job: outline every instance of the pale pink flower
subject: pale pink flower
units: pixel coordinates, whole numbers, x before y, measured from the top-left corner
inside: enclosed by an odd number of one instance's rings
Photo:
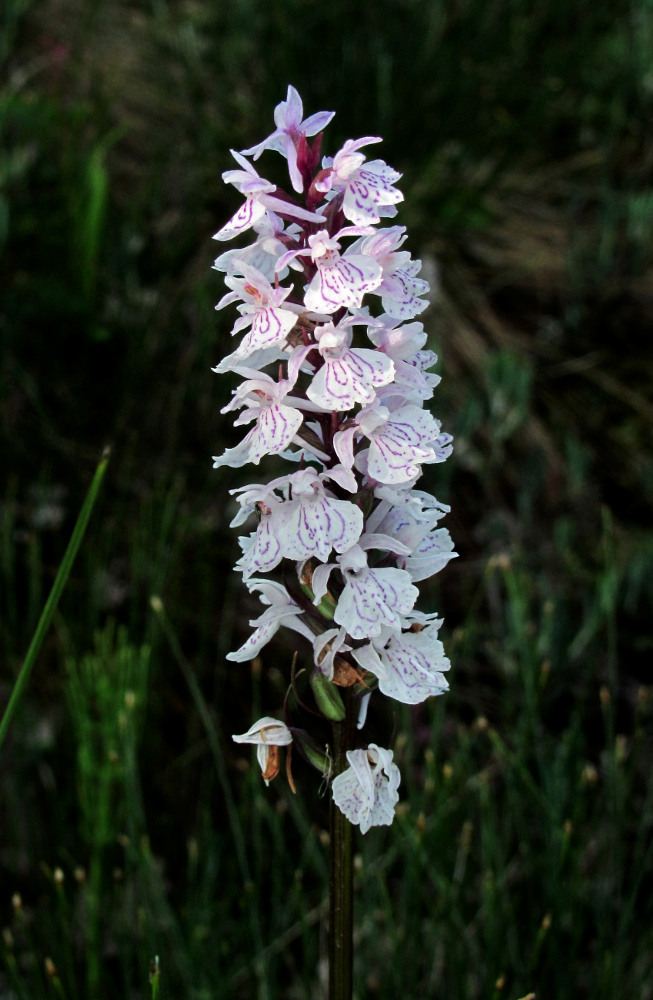
[[[346,230],[341,231],[336,237],[330,237],[326,230],[321,230],[308,238],[312,261],[317,267],[316,273],[306,290],[304,302],[307,309],[319,313],[331,314],[341,307],[351,308],[360,307],[364,294],[378,287],[382,279],[382,271],[380,265],[370,257],[359,254],[351,254],[348,250],[341,256],[339,250],[341,245],[338,238],[346,234]]]
[[[447,529],[435,526],[449,509],[429,497],[436,505],[428,513],[415,503],[394,504],[380,503],[367,522],[367,531],[378,531],[391,536],[403,543],[410,549],[410,554],[399,558],[399,565],[410,573],[413,582],[418,582],[436,574],[453,558],[458,554],[453,551],[453,542]],[[429,494],[421,494],[425,499]]]
[[[315,327],[314,334],[323,363],[313,377],[311,384],[306,391],[308,398],[324,410],[346,411],[358,404],[369,405],[375,398],[375,389],[391,383],[394,373],[394,365],[391,359],[380,352],[367,348],[351,348],[352,336],[351,325],[345,322],[336,326],[332,323]],[[307,353],[313,348],[309,347],[303,353]]]
[[[223,180],[234,185],[246,198],[245,202],[234,216],[214,235],[214,239],[222,241],[229,240],[250,228],[264,216],[268,208],[281,216],[311,222],[323,222],[323,217],[274,195],[276,186],[258,175],[253,166],[238,152],[231,150],[232,155],[241,166],[241,170],[230,170],[223,173]]]
[[[432,351],[422,349],[428,338],[421,322],[410,322],[398,327],[396,318],[385,314],[369,322],[368,337],[375,346],[393,360],[396,372],[394,382],[397,395],[401,395],[405,400],[419,404],[433,396],[433,391],[440,381],[440,376],[427,370],[437,364],[438,356]]]
[[[215,258],[213,269],[230,274],[243,275],[241,265],[245,263],[265,276],[268,281],[274,281],[275,276],[281,281],[288,275],[288,267],[278,268],[277,263],[286,250],[284,243],[279,239],[280,234],[294,236],[298,228],[294,223],[284,229],[283,220],[273,212],[268,210],[264,216],[252,227],[257,236],[254,243],[246,247],[227,250]]]
[[[360,666],[377,676],[380,691],[385,695],[406,704],[418,704],[430,697],[439,695],[448,689],[448,683],[443,674],[451,668],[441,642],[437,637],[441,620],[428,625],[420,631],[403,631],[382,627],[378,636],[371,638],[369,643],[352,650],[352,654]]]
[[[297,147],[302,136],[312,136],[323,130],[333,118],[335,112],[318,112],[302,121],[303,105],[300,97],[295,88],[289,85],[286,100],[277,105],[274,112],[274,120],[277,127],[268,137],[256,145],[242,151],[242,155],[251,155],[256,161],[264,150],[273,149],[285,156],[288,163],[290,179],[294,190],[300,194],[303,190],[303,180],[297,164]]]
[[[273,287],[263,273],[242,262],[239,269],[244,276],[240,278],[234,274],[225,276],[225,282],[232,290],[224,295],[215,308],[220,309],[234,302],[241,302],[238,308],[241,315],[234,325],[231,335],[235,335],[245,329],[251,327],[237,349],[221,361],[214,371],[223,372],[236,366],[256,352],[275,348],[278,352],[285,346],[288,334],[297,321],[297,311],[282,305],[292,289],[278,286]]]
[[[421,267],[421,260],[412,260],[409,252],[397,250],[405,240],[405,227],[396,226],[376,232],[358,242],[355,248],[357,252],[370,255],[380,264],[383,274],[381,283],[374,293],[381,296],[382,305],[387,314],[397,321],[411,319],[426,309],[429,302],[419,297],[427,294],[429,287],[428,282],[417,277]]]
[[[346,755],[349,766],[333,780],[332,791],[334,802],[351,823],[359,825],[362,833],[366,833],[372,826],[391,825],[394,817],[394,809],[399,797],[400,771],[394,763],[392,751],[382,748],[372,742],[366,750],[349,750]]]
[[[254,659],[282,625],[297,632],[312,642],[313,634],[303,620],[303,610],[292,600],[283,586],[272,581],[257,578],[246,581],[250,592],[259,591],[261,602],[269,606],[258,619],[251,619],[249,623],[255,630],[238,650],[228,653],[226,658],[231,661],[242,662]]]
[[[368,539],[362,539],[338,558],[337,564],[345,582],[345,587],[340,595],[333,619],[345,628],[352,639],[361,639],[380,634],[382,626],[399,626],[401,617],[412,610],[419,593],[407,572],[397,568],[370,568],[362,546],[371,547]],[[313,574],[314,602],[318,603],[325,594],[330,573],[336,563],[317,567]],[[396,542],[394,548],[401,547]]]
[[[396,213],[395,204],[403,200],[403,194],[392,186],[402,175],[379,159],[365,164],[365,156],[358,151],[362,146],[381,141],[379,137],[367,137],[356,140],[349,139],[335,157],[324,159],[325,176],[315,183],[316,188],[323,192],[343,193],[343,214],[356,225],[364,225],[378,222],[381,217],[393,217]]]
[[[256,532],[249,539],[240,539],[244,554],[238,564],[246,577],[255,572],[268,572],[284,558],[301,561],[314,557],[324,562],[332,551],[344,552],[357,542],[363,530],[363,512],[352,502],[328,495],[324,484],[329,474],[319,474],[309,467],[276,481],[274,485],[276,489],[287,483],[292,496],[281,501],[269,490],[256,491],[248,490],[240,500],[244,505],[254,500],[260,519]]]
[[[303,422],[302,413],[296,408],[283,402],[294,384],[285,379],[277,383],[270,376],[247,369],[235,369],[256,376],[245,381],[235,390],[233,399],[223,408],[222,412],[244,407],[243,412],[236,418],[235,427],[256,420],[255,425],[238,445],[225,451],[222,456],[214,456],[214,469],[226,465],[236,468],[248,463],[258,464],[264,456],[281,452],[291,444]]]
[[[430,413],[413,404],[402,406],[393,412],[377,401],[360,411],[354,425],[337,432],[334,436],[334,448],[343,465],[350,468],[354,461],[354,440],[357,433],[369,438],[370,444],[365,456],[366,472],[376,483],[397,484],[408,482],[420,475],[422,463],[438,462],[438,454],[433,446],[440,433],[440,424]]]

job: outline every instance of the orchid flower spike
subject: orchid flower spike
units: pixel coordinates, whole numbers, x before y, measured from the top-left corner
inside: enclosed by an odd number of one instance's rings
[[[421,261],[411,256],[405,226],[378,224],[395,216],[404,194],[395,186],[401,175],[381,159],[368,160],[366,148],[381,141],[376,135],[347,140],[335,156],[321,158],[322,134],[335,113],[325,110],[306,117],[299,93],[291,85],[274,112],[274,130],[260,142],[233,155],[237,166],[222,175],[245,200],[214,238],[237,243],[214,262],[228,287],[216,308],[234,307],[230,328],[235,346],[213,369],[239,380],[221,411],[247,430],[241,441],[214,457],[214,468],[257,466],[259,482],[232,489],[236,510],[231,526],[244,527],[236,566],[252,599],[263,604],[239,636],[240,646],[226,657],[237,665],[259,657],[265,667],[269,643],[286,639],[287,664],[275,653],[275,664],[296,696],[284,702],[285,723],[266,715],[233,741],[254,745],[266,784],[280,771],[280,747],[292,747],[329,782],[336,807],[362,831],[392,823],[401,777],[391,751],[365,739],[366,719],[384,697],[412,705],[447,692],[450,664],[439,634],[443,619],[419,608],[420,583],[443,569],[456,554],[448,530],[440,523],[450,508],[417,485],[424,468],[447,460],[453,440],[426,406],[440,381],[421,318],[427,309],[429,285],[420,275]],[[252,163],[269,150],[281,154],[288,164],[289,192],[260,176]],[[323,741],[323,725],[310,732],[315,715],[356,734],[333,761]]]

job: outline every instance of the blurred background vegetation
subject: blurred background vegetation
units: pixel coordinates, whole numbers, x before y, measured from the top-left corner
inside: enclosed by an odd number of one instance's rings
[[[279,780],[266,792],[252,755],[229,740],[260,714],[278,712],[293,643],[280,637],[253,666],[225,662],[256,610],[231,570],[237,549],[226,490],[247,481],[245,470],[212,472],[210,458],[233,440],[221,410],[230,388],[209,370],[226,353],[232,318],[212,309],[223,292],[211,237],[239,204],[220,179],[230,154],[270,133],[273,109],[294,83],[307,111],[336,110],[323,150],[332,155],[347,137],[383,135],[378,154],[403,173],[400,216],[435,291],[425,322],[442,363],[434,410],[457,439],[453,459],[424,473],[423,486],[453,506],[448,522],[461,557],[424,588],[425,604],[445,614],[453,691],[436,702],[374,720],[379,739],[395,741],[404,781],[397,822],[357,840],[357,997],[473,1000],[653,998],[652,826],[653,366],[650,337],[653,314],[653,3],[649,0],[381,0],[355,8],[344,0],[264,2],[5,0],[0,28],[0,443],[3,473],[0,513],[0,706],[8,698],[102,449],[110,443],[113,456],[89,532],[0,759],[0,996],[5,1000],[147,997],[149,962],[161,956],[161,998],[321,998],[325,957],[326,801],[312,775],[296,767],[297,797]]]

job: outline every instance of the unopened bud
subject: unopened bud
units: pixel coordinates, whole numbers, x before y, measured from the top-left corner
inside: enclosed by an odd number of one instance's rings
[[[325,717],[336,722],[344,720],[346,713],[343,701],[338,688],[322,674],[321,670],[317,669],[312,671],[310,678],[310,683],[317,706]]]

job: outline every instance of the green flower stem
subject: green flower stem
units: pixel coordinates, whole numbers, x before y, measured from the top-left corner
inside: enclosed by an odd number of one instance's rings
[[[13,715],[28,681],[32,669],[46,635],[81,544],[89,519],[97,498],[111,452],[106,448],[98,465],[83,505],[76,522],[53,586],[39,621],[0,724],[0,747],[1,747]]]
[[[329,903],[329,1000],[351,1000],[353,988],[353,880],[352,827],[349,821],[335,804],[332,798],[330,808],[330,880]],[[351,748],[352,722],[352,704],[350,698],[345,697],[346,715],[344,721],[333,724],[334,777],[347,768],[346,751]]]

